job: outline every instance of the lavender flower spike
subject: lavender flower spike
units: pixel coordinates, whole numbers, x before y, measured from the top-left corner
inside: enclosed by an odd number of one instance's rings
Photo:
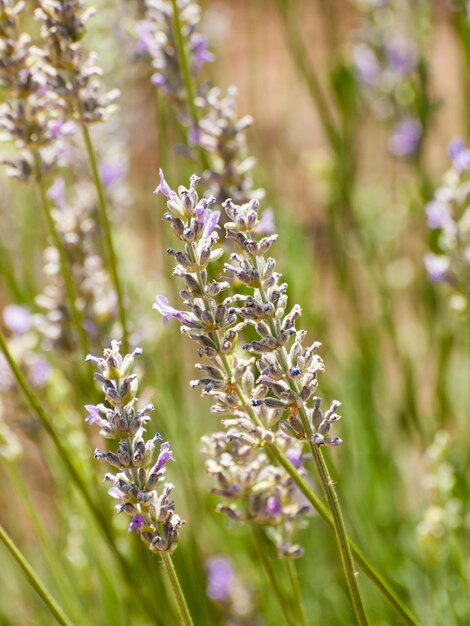
[[[151,419],[149,414],[154,409],[153,405],[148,405],[138,411],[136,394],[139,380],[132,372],[135,359],[143,352],[140,348],[123,357],[119,350],[119,342],[113,341],[110,349],[104,349],[103,358],[88,356],[87,361],[93,363],[98,370],[94,377],[100,383],[109,405],[85,405],[88,412],[86,420],[91,424],[97,423],[101,428],[101,434],[108,439],[115,440],[118,444],[114,451],[95,450],[96,460],[105,460],[113,469],[113,473],[107,473],[105,479],[113,484],[107,493],[119,501],[115,508],[118,513],[124,513],[132,517],[127,531],[135,531],[152,552],[171,552],[176,550],[180,529],[185,522],[175,512],[174,502],[169,498],[174,486],[165,480],[167,462],[174,459],[168,442],[162,443],[156,463],[155,458],[156,442],[162,437],[158,434],[147,440],[143,439],[146,428]]]

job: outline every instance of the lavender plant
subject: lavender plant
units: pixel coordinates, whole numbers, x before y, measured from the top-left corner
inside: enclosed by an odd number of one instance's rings
[[[180,528],[186,523],[175,511],[175,506],[170,496],[174,488],[173,484],[166,481],[166,464],[174,458],[168,441],[161,444],[159,454],[155,459],[156,443],[162,439],[159,432],[145,442],[144,435],[154,406],[150,404],[139,410],[136,406],[137,402],[138,378],[133,372],[134,361],[143,351],[139,348],[123,357],[119,352],[120,342],[113,340],[110,349],[104,349],[103,357],[87,356],[86,361],[93,363],[97,369],[94,377],[101,385],[108,405],[85,405],[88,412],[86,420],[89,424],[98,424],[102,437],[118,442],[116,451],[95,450],[95,459],[104,460],[119,472],[105,474],[105,480],[113,484],[108,494],[119,501],[115,511],[132,516],[128,530],[137,532],[150,551],[159,554],[165,567],[184,625],[192,625],[192,620],[170,556],[177,546]]]
[[[453,307],[461,310],[467,308],[470,295],[470,212],[469,208],[470,186],[470,150],[466,148],[463,140],[454,140],[449,147],[449,152],[452,162],[451,168],[444,174],[441,186],[437,189],[433,200],[426,205],[426,210],[428,225],[433,232],[437,233],[436,246],[436,252],[430,252],[426,254],[424,261],[430,280],[437,283],[447,283],[451,288],[454,294],[451,300]]]
[[[180,311],[172,307],[163,296],[157,296],[154,306],[163,316],[164,322],[174,317],[181,323],[181,332],[199,344],[198,354],[214,361],[216,367],[199,365],[208,375],[192,383],[202,386],[204,394],[214,397],[213,413],[233,415],[237,420],[233,426],[252,435],[257,445],[274,444],[276,431],[280,426],[295,438],[308,442],[334,521],[334,527],[352,600],[359,623],[366,624],[367,620],[360,596],[344,524],[333,484],[320,451],[320,445],[339,445],[341,440],[330,435],[331,425],[340,418],[336,411],[339,403],[335,402],[324,415],[320,408],[320,401],[314,394],[318,384],[317,375],[324,367],[316,353],[318,342],[306,349],[302,346],[306,333],[295,329],[295,322],[302,311],[297,304],[287,314],[287,284],[279,284],[280,275],[275,271],[276,263],[272,257],[263,258],[277,238],[275,234],[257,240],[253,232],[258,223],[258,204],[255,199],[243,206],[235,205],[229,200],[224,204],[229,221],[226,225],[227,237],[234,241],[238,252],[232,254],[232,264],[225,264],[225,273],[230,280],[238,279],[244,286],[255,291],[253,296],[236,294],[218,302],[215,297],[228,288],[230,283],[210,279],[207,266],[221,257],[223,250],[215,247],[218,240],[216,229],[220,213],[209,208],[216,198],[199,199],[196,188],[199,177],[192,176],[189,189],[180,186],[177,193],[171,189],[160,171],[160,184],[156,191],[166,196],[168,211],[165,215],[178,239],[184,243],[184,251],[167,250],[178,261],[173,273],[184,280],[185,287],[180,293],[188,310]],[[256,379],[251,371],[256,359],[238,359],[235,353],[239,333],[248,326],[253,327],[261,339],[246,343],[244,349],[260,356],[256,364],[261,375]],[[311,409],[307,403],[312,398],[314,403]],[[290,350],[285,349],[292,342]]]
[[[254,197],[263,198],[264,190],[254,189],[251,172],[255,164],[255,158],[247,156],[246,130],[252,123],[251,116],[238,117],[236,101],[237,89],[230,86],[226,93],[204,81],[201,75],[203,65],[213,60],[213,55],[209,52],[207,39],[200,31],[200,7],[195,1],[187,0],[181,2],[161,0],[144,0],[138,3],[138,20],[135,27],[138,38],[137,49],[140,56],[151,64],[154,72],[150,81],[165,94],[177,112],[179,121],[187,130],[188,136],[187,145],[182,147],[183,151],[199,159],[202,170],[202,185],[221,202],[229,196],[241,204]]]
[[[372,109],[379,118],[388,120],[392,127],[388,147],[392,156],[415,158],[419,153],[428,121],[429,105],[426,101],[426,75],[421,56],[419,39],[424,35],[419,30],[426,22],[426,4],[418,2],[413,6],[400,0],[380,2],[366,0],[357,2],[362,18],[353,50],[353,57],[359,82]],[[415,18],[414,23],[410,18],[410,12]],[[416,26],[413,33],[413,22]]]

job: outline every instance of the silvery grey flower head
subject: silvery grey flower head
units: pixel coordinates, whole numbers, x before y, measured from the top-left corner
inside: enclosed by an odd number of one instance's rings
[[[269,528],[270,539],[275,543],[279,558],[296,558],[302,556],[303,550],[299,545],[292,542],[292,537],[296,528],[302,525],[303,516],[311,509],[304,502],[293,480],[285,470],[270,463],[268,456],[262,448],[254,448],[252,442],[244,436],[244,431],[239,429],[239,420],[226,420],[222,423],[229,430],[202,437],[203,453],[206,458],[205,467],[207,474],[215,478],[218,484],[211,491],[229,503],[218,505],[217,510],[226,514],[229,519],[240,522],[253,522]],[[279,433],[277,437],[282,448],[287,448],[297,456],[301,455],[299,444]],[[231,426],[234,421],[236,426]]]
[[[114,102],[119,95],[118,89],[105,94],[101,93],[101,70],[98,66],[96,54],[86,52],[81,40],[85,33],[85,24],[94,12],[94,8],[86,8],[82,0],[39,0],[39,7],[35,12],[35,19],[39,21],[47,59],[50,66],[54,68],[56,88],[67,107],[66,111],[68,119],[75,119],[81,123],[88,124],[101,121],[114,110]]]
[[[104,350],[103,357],[87,356],[86,361],[93,363],[98,371],[94,377],[101,385],[107,404],[86,405],[88,424],[98,424],[102,437],[118,442],[116,451],[95,450],[95,459],[104,460],[116,470],[105,475],[105,481],[113,483],[108,493],[120,502],[115,508],[118,513],[125,513],[131,517],[129,532],[136,531],[152,552],[171,552],[176,550],[180,529],[185,523],[175,511],[174,503],[170,497],[174,486],[166,480],[166,463],[174,460],[169,442],[162,443],[157,454],[157,443],[163,438],[157,433],[150,439],[145,440],[146,427],[151,421],[150,415],[154,408],[151,404],[139,409],[137,403],[138,377],[133,373],[134,361],[143,351],[139,348],[123,357],[119,352],[119,341],[111,341],[111,348]]]
[[[441,185],[436,191],[432,201],[426,205],[427,220],[429,228],[438,232],[437,244],[438,248],[437,253],[428,253],[424,260],[431,282],[444,282],[450,285],[457,297],[452,300],[453,304],[459,308],[467,308],[470,297],[470,151],[461,139],[456,139],[449,145],[449,152],[452,162],[452,167],[444,174]]]
[[[30,37],[18,30],[17,16],[24,7],[24,3],[3,2],[0,8],[0,31],[3,35],[0,44],[0,83],[7,88],[7,99],[0,107],[0,129],[3,139],[14,141],[20,152],[20,157],[3,161],[9,166],[8,174],[25,181],[30,177],[33,167],[33,154],[40,160],[42,167],[46,168],[54,165],[58,157],[59,138],[74,132],[74,127],[64,121],[64,104],[55,88],[54,73],[40,49],[32,45]]]
[[[202,183],[205,189],[220,202],[229,196],[238,202],[244,202],[254,197],[261,198],[264,194],[263,189],[253,189],[252,169],[256,159],[247,156],[246,131],[252,123],[251,115],[240,117],[237,112],[237,89],[230,86],[225,93],[203,80],[200,71],[204,64],[213,60],[213,55],[209,52],[206,38],[200,31],[200,7],[196,2],[189,0],[179,2],[180,19],[189,57],[189,63],[196,87],[194,104],[200,114],[200,120],[196,122],[191,113],[191,104],[188,103],[174,31],[172,3],[167,1],[145,0],[145,19],[136,23],[139,55],[150,60],[155,71],[152,77],[152,83],[169,97],[188,133],[188,145],[178,148],[196,160],[199,152],[203,152],[209,163],[202,175]]]
[[[356,4],[361,12],[361,25],[356,34],[356,40],[353,47],[353,59],[359,84],[372,109],[379,118],[388,120],[393,127],[389,141],[389,150],[392,155],[398,157],[413,157],[419,150],[421,143],[423,130],[418,119],[418,108],[416,104],[416,91],[420,90],[419,65],[419,46],[417,32],[413,32],[413,25],[426,23],[425,11],[418,3],[414,5],[400,0],[394,0],[387,2],[363,2],[357,0]]]
[[[81,309],[87,334],[93,346],[99,345],[101,337],[107,334],[116,318],[116,296],[111,287],[109,276],[104,266],[103,259],[99,252],[96,237],[96,198],[93,188],[81,181],[67,191],[63,178],[57,178],[48,191],[48,195],[54,206],[53,215],[57,230],[69,259],[72,273],[78,292],[77,306]],[[64,304],[66,297],[58,250],[50,245],[44,252],[43,258],[46,283],[41,293],[36,297],[36,302],[42,311],[34,317],[35,326],[44,338],[44,342],[47,349],[73,350],[76,345],[76,339],[68,309]]]

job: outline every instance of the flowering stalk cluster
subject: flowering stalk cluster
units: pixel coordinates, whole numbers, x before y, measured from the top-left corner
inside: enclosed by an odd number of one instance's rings
[[[101,93],[101,69],[96,65],[97,60],[96,53],[87,53],[81,41],[85,33],[85,24],[95,11],[93,8],[85,8],[83,0],[39,0],[39,7],[35,12],[35,19],[41,24],[41,35],[43,40],[47,61],[54,70],[56,88],[65,103],[65,114],[68,119],[75,119],[83,125],[101,121],[114,110],[114,103],[120,92],[115,89],[105,94]]]
[[[138,54],[148,60],[155,71],[152,76],[152,83],[167,94],[178,114],[181,122],[188,130],[188,145],[184,150],[190,153],[197,147],[204,170],[203,181],[205,188],[221,202],[229,196],[238,202],[245,202],[253,197],[262,197],[264,192],[260,190],[254,190],[251,171],[255,163],[254,157],[246,157],[246,129],[253,123],[250,116],[238,117],[236,103],[237,89],[231,86],[224,95],[220,89],[210,86],[202,79],[200,71],[204,64],[213,60],[213,55],[209,52],[206,37],[200,33],[200,6],[192,0],[183,0],[176,3],[160,0],[145,0],[139,3],[141,19],[136,24]],[[182,49],[177,45],[180,34],[184,42]],[[177,6],[178,17],[176,21],[173,6]],[[185,65],[191,75],[185,77]]]
[[[292,542],[293,531],[301,524],[302,517],[311,509],[300,497],[298,489],[289,474],[282,468],[271,463],[268,456],[249,433],[253,428],[252,423],[245,423],[246,431],[240,431],[240,419],[222,420],[222,425],[228,429],[224,432],[218,432],[202,437],[203,453],[206,458],[205,469],[207,474],[216,478],[217,484],[211,491],[231,504],[219,504],[217,510],[226,514],[231,520],[248,523],[254,522],[268,528],[271,539],[275,544],[279,558],[296,558],[302,556],[303,550],[301,546]],[[280,434],[276,440],[284,439],[288,456],[297,467],[301,467],[302,459],[301,450]]]
[[[362,20],[353,49],[353,58],[359,83],[375,114],[381,119],[387,119],[392,126],[392,130],[389,140],[389,150],[392,155],[398,157],[413,157],[418,153],[423,139],[422,90],[422,72],[417,33],[410,32],[409,23],[425,23],[422,6],[418,3],[412,7],[410,3],[394,0],[379,2],[372,0],[358,0],[356,4],[361,12]],[[413,18],[409,12],[415,13]]]
[[[54,167],[59,155],[58,138],[74,133],[74,126],[63,122],[64,102],[56,88],[54,69],[49,65],[42,50],[32,45],[30,36],[19,31],[19,16],[25,7],[25,3],[11,0],[1,0],[0,8],[0,85],[7,89],[6,101],[0,105],[0,129],[3,139],[14,141],[20,152],[18,157],[3,160],[9,167],[7,172],[11,176],[28,181],[34,170],[34,158],[38,159],[43,168]]]
[[[65,181],[59,177],[49,189],[48,196],[55,206],[52,213],[69,261],[74,282],[77,287],[77,306],[80,310],[89,341],[99,343],[101,337],[107,334],[116,317],[116,296],[110,285],[110,280],[97,246],[96,235],[96,199],[91,188],[82,182],[75,184],[66,195]],[[47,349],[73,350],[76,346],[76,337],[68,308],[63,305],[66,298],[64,282],[60,266],[60,261],[58,249],[50,245],[44,252],[43,258],[46,283],[41,294],[37,295],[36,302],[43,312],[34,317],[36,326],[44,338]]]
[[[116,451],[109,452],[96,449],[95,458],[106,462],[119,471],[106,474],[105,479],[113,484],[108,494],[119,501],[115,511],[131,516],[129,531],[136,531],[151,551],[157,553],[170,553],[176,549],[180,530],[185,522],[176,513],[171,496],[174,486],[166,480],[166,463],[174,459],[168,442],[161,443],[157,458],[156,453],[157,442],[163,438],[158,433],[146,441],[144,437],[145,427],[151,420],[150,414],[155,408],[150,404],[141,409],[137,408],[138,377],[133,373],[134,361],[143,351],[139,348],[123,357],[119,352],[120,342],[112,341],[110,349],[105,349],[102,359],[89,355],[86,360],[93,363],[98,371],[94,377],[101,385],[108,405],[85,405],[88,412],[86,421],[91,424],[98,424],[102,437],[118,442]]]
[[[428,253],[425,257],[425,265],[431,281],[436,282],[444,282],[450,285],[458,297],[453,299],[454,305],[467,308],[470,296],[470,150],[466,148],[463,140],[454,140],[449,147],[449,153],[452,160],[452,166],[443,176],[442,184],[436,191],[433,201],[426,205],[427,220],[429,228],[438,233],[437,240],[438,254]]]
[[[208,467],[229,490],[222,495],[256,494],[257,490],[264,495],[249,514],[253,517],[265,515],[293,512],[294,518],[303,513],[302,506],[292,508],[293,487],[285,473],[272,466],[260,451],[266,444],[275,444],[283,448],[286,436],[295,440],[307,440],[313,445],[338,445],[342,440],[329,434],[331,426],[339,417],[336,411],[339,404],[335,402],[324,415],[320,408],[320,400],[314,396],[318,372],[323,371],[323,363],[315,352],[319,344],[303,348],[304,331],[296,331],[295,322],[301,312],[297,305],[287,312],[286,284],[279,284],[280,275],[276,271],[274,258],[264,256],[276,239],[277,234],[255,239],[259,224],[257,200],[240,207],[227,200],[225,207],[229,221],[226,226],[228,238],[233,239],[238,250],[230,256],[232,263],[225,265],[226,282],[209,279],[208,265],[220,258],[224,251],[216,246],[218,238],[216,228],[221,214],[209,208],[215,198],[199,199],[196,188],[198,179],[193,175],[189,189],[180,186],[177,193],[170,189],[161,172],[161,182],[157,190],[166,196],[169,211],[165,215],[178,239],[184,243],[184,251],[168,250],[178,261],[173,274],[183,279],[185,286],[180,293],[187,308],[183,311],[173,308],[163,296],[157,296],[154,306],[164,317],[164,323],[173,317],[181,323],[181,332],[199,344],[199,355],[207,357],[213,363],[195,365],[205,373],[203,377],[191,382],[192,387],[201,386],[204,394],[211,396],[214,402],[211,411],[218,416],[231,416],[222,423],[228,428],[226,435],[217,434],[205,440],[206,451],[215,463],[209,462]],[[253,328],[260,338],[243,345],[245,349],[259,357],[243,358],[235,353],[240,331]],[[237,280],[253,291],[253,295],[230,295],[223,299],[219,295]],[[223,459],[227,467],[228,474],[214,472]],[[251,473],[255,482],[244,485],[243,473]],[[227,513],[237,517],[237,512],[226,508]],[[258,368],[258,378],[254,376],[253,365]],[[269,486],[263,483],[268,475],[271,482]],[[277,486],[282,497],[275,499]],[[264,496],[264,510],[258,510]],[[283,509],[282,499],[285,495],[287,504]],[[313,401],[312,408],[306,407],[309,400]]]

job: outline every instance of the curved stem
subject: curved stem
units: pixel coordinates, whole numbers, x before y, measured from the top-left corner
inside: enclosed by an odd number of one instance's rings
[[[35,176],[41,203],[42,209],[52,243],[57,250],[59,255],[59,262],[69,305],[71,318],[77,334],[83,355],[88,354],[88,339],[84,328],[82,315],[77,305],[77,294],[68,257],[61,238],[57,230],[55,222],[51,212],[50,207],[45,188],[42,172],[40,160],[37,154],[34,154]]]
[[[69,619],[44,585],[38,575],[15,544],[5,531],[2,525],[0,525],[0,539],[21,568],[26,576],[29,582],[36,592],[41,598],[57,622],[63,626],[72,626],[73,624]]]
[[[194,626],[190,612],[174,566],[173,562],[169,553],[162,551],[160,555],[164,566],[167,573],[175,601],[177,605],[181,618],[181,623],[185,626]]]
[[[82,130],[94,182],[98,196],[99,218],[104,238],[105,246],[109,269],[118,304],[118,311],[122,332],[122,348],[124,353],[127,353],[129,349],[127,319],[124,298],[124,294],[118,271],[118,264],[112,236],[112,230],[110,221],[107,201],[99,172],[95,151],[87,125],[82,120]]]
[[[254,545],[258,556],[261,561],[268,579],[284,616],[287,625],[292,626],[296,626],[296,622],[294,620],[289,607],[284,596],[276,578],[276,576],[268,557],[265,552],[263,544],[259,535],[259,531],[255,526],[253,522],[249,520],[248,526],[252,539]]]
[[[199,124],[199,118],[197,108],[195,102],[195,93],[187,51],[181,25],[180,14],[180,10],[178,7],[177,0],[172,0],[173,16],[173,27],[179,60],[180,69],[186,93],[188,110],[193,125],[196,130]],[[210,165],[209,158],[206,152],[199,146],[198,149],[200,158],[204,169],[210,169]]]
[[[286,558],[286,566],[291,584],[293,595],[294,604],[296,611],[298,619],[298,624],[301,626],[308,626],[308,621],[306,617],[299,583],[297,570],[295,564],[295,563],[292,559]]]

